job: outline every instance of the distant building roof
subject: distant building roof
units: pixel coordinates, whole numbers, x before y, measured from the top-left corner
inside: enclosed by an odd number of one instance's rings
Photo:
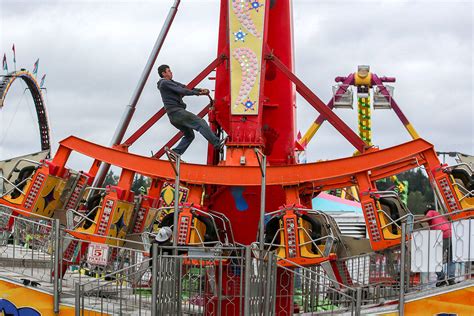
[[[362,211],[360,203],[340,198],[336,196],[321,192],[317,197],[313,199],[312,204],[313,202],[313,209],[322,211],[327,212],[349,212],[362,213]]]

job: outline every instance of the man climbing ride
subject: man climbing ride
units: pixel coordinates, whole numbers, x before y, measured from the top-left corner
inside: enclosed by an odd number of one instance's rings
[[[158,68],[159,77],[163,78],[158,81],[157,86],[160,92],[166,112],[172,125],[181,131],[184,135],[178,145],[172,150],[177,154],[182,155],[193,141],[194,137],[194,130],[198,131],[210,143],[216,148],[220,150],[224,146],[225,139],[221,140],[214,134],[205,120],[186,110],[186,105],[182,99],[184,96],[195,95],[209,95],[209,89],[188,89],[185,85],[173,80],[173,74],[168,65],[161,65]]]

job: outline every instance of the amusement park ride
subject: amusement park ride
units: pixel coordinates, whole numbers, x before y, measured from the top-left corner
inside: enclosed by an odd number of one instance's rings
[[[312,209],[312,199],[321,192],[335,189],[352,188],[362,206],[371,248],[375,251],[386,251],[400,244],[401,237],[400,222],[412,223],[412,214],[397,197],[377,190],[376,181],[419,167],[424,168],[443,209],[455,219],[473,216],[473,211],[461,211],[474,205],[474,198],[463,198],[458,185],[472,186],[472,177],[465,170],[451,169],[440,163],[432,145],[419,137],[393,98],[392,91],[385,83],[394,82],[395,78],[381,77],[371,72],[368,66],[359,66],[357,72],[336,79],[333,98],[326,104],[294,74],[293,33],[290,0],[266,1],[222,0],[220,6],[219,38],[216,58],[187,85],[191,89],[215,70],[215,98],[199,113],[200,117],[208,116],[211,128],[222,138],[227,135],[225,152],[219,152],[209,145],[206,165],[183,163],[178,155],[176,162],[158,159],[165,154],[174,155],[168,148],[178,141],[182,134],[177,134],[152,157],[144,157],[129,152],[132,144],[165,114],[164,107],[126,140],[122,141],[125,130],[117,133],[111,148],[71,136],[61,141],[53,158],[36,163],[23,161],[13,168],[11,174],[5,176],[7,189],[0,199],[0,205],[13,208],[18,215],[29,217],[37,215],[59,218],[69,234],[87,242],[122,246],[127,239],[135,240],[144,233],[152,233],[156,226],[174,226],[174,245],[207,246],[242,244],[275,250],[282,266],[313,266],[340,256],[360,253],[357,243],[345,244],[333,219],[321,212]],[[356,155],[347,158],[304,164],[298,164],[298,151],[303,150],[325,119],[356,149]],[[382,149],[372,145],[370,107],[371,93],[375,108],[393,109],[414,140],[392,147]],[[43,149],[49,149],[48,129],[41,94],[28,72],[22,71],[6,75],[0,85],[0,96],[2,101],[14,79],[24,79],[33,94],[38,112]],[[321,114],[302,138],[296,140],[296,92]],[[356,90],[359,118],[359,135],[337,116],[333,108],[352,107],[353,97],[351,86]],[[81,260],[88,244],[71,243],[64,248],[64,267]],[[89,170],[75,171],[68,168],[67,163],[72,151],[95,159]],[[101,188],[104,165],[111,165],[121,169],[118,185]],[[138,197],[130,190],[136,174],[147,177],[152,181],[148,192]],[[172,199],[168,195],[174,190],[173,180],[180,184]],[[109,260],[116,254],[110,253]]]

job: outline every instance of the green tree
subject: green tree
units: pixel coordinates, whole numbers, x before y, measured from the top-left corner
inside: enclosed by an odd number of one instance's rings
[[[143,187],[147,192],[150,185],[150,180],[147,178],[141,175],[136,175],[134,181],[132,185],[132,190],[135,194],[139,195],[138,194],[142,193],[139,189]]]
[[[104,186],[111,185],[116,185],[118,184],[119,176],[115,175],[111,169],[107,174],[104,181]]]
[[[413,191],[408,194],[408,207],[410,211],[414,214],[423,214],[426,206],[427,202],[424,195],[419,191]]]
[[[417,191],[421,193],[426,203],[434,203],[434,193],[429,180],[420,167],[418,169],[405,172],[399,175],[399,179],[408,181],[410,186],[409,188],[409,192]]]
[[[132,184],[132,186],[131,190],[136,194],[140,194],[140,187],[144,187],[147,191],[151,183],[150,179],[145,177],[141,175],[136,175]],[[104,181],[104,186],[111,185],[117,185],[119,180],[119,176],[115,174],[111,169],[106,176],[105,180]]]
[[[428,178],[420,167],[416,169],[411,170],[401,173],[397,175],[398,180],[404,183],[408,182],[408,208],[414,213],[424,212],[425,205],[429,203],[433,203],[434,199],[434,194]],[[377,188],[380,190],[394,190],[394,184],[387,178],[377,181]]]

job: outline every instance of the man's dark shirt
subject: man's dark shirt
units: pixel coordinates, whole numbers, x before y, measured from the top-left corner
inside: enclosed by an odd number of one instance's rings
[[[164,79],[160,79],[157,84],[157,88],[159,89],[166,112],[170,114],[177,111],[181,109],[186,109],[186,104],[182,101],[183,96],[195,95],[199,95],[200,90],[196,89],[190,90],[185,85],[175,81],[171,80]]]

